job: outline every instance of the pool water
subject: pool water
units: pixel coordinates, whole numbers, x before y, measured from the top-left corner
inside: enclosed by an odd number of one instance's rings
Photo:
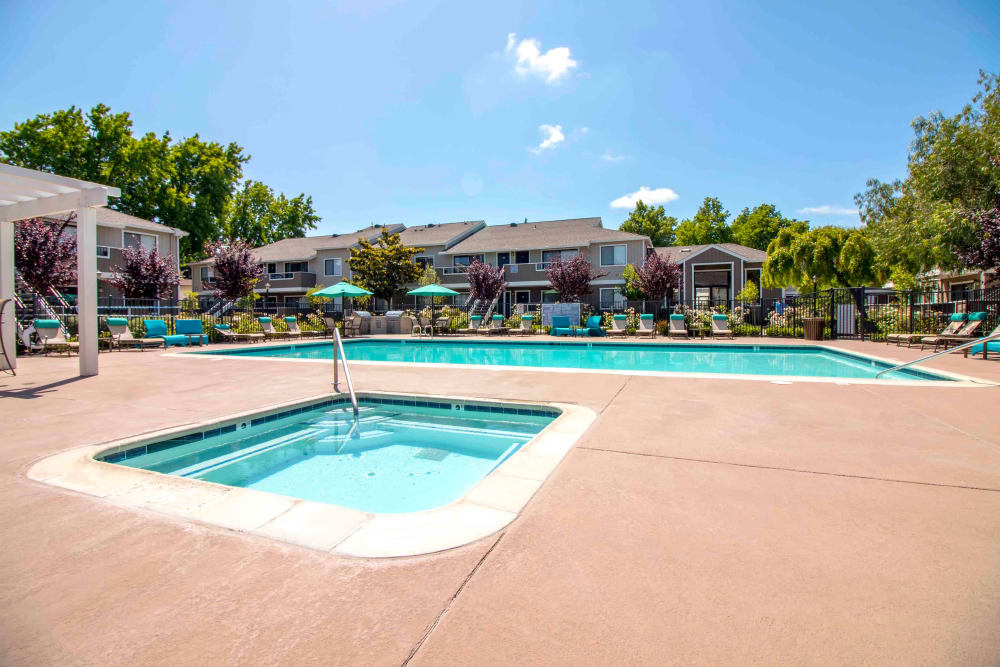
[[[673,372],[873,379],[879,371],[891,368],[888,364],[871,358],[815,346],[666,343],[612,343],[545,341],[421,340],[394,339],[345,341],[345,353],[349,361],[367,361],[458,364],[635,371],[666,371]],[[299,359],[332,359],[332,345],[326,342],[228,350],[206,353],[258,357],[275,357]],[[912,368],[882,375],[883,380],[951,380],[947,377]]]
[[[313,409],[292,410],[290,414],[251,420],[249,424],[231,425],[159,443],[148,443],[138,448],[103,455],[100,460],[174,475],[269,492],[376,513],[399,513],[426,510],[446,505],[464,496],[472,487],[559,415],[552,409],[394,399],[364,399],[360,405],[359,419],[355,421],[350,404],[340,399]]]

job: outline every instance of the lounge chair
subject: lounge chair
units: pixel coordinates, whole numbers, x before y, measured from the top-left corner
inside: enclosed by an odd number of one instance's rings
[[[519,328],[511,329],[510,333],[520,335],[530,335],[534,333],[533,328],[534,316],[529,314],[521,316]]]
[[[924,337],[920,339],[921,347],[922,351],[925,345],[933,345],[936,352],[941,344],[946,350],[951,343],[958,344],[971,341],[976,337],[975,335],[985,319],[987,314],[986,312],[974,312],[968,315],[968,321],[961,327],[957,333],[952,335],[944,334],[933,336]]]
[[[47,354],[50,350],[70,353],[70,352],[79,348],[79,343],[67,341],[62,331],[60,321],[56,319],[37,319],[33,321],[33,326],[41,344],[42,354]]]
[[[239,342],[244,341],[252,343],[264,340],[264,333],[239,333],[233,331],[231,325],[225,324],[217,324],[212,327],[222,338],[228,342]]]
[[[687,338],[689,334],[685,322],[685,316],[682,314],[671,314],[669,317],[668,338],[675,337],[682,337]]]
[[[923,333],[891,333],[886,335],[886,342],[896,342],[898,347],[902,342],[906,342],[908,348],[913,342],[917,342],[928,336]],[[952,335],[957,334],[966,321],[967,317],[967,313],[955,313],[950,316],[948,324],[938,335]]]
[[[623,314],[615,314],[612,318],[612,327],[604,333],[609,336],[619,336],[623,337],[627,336],[626,324],[627,322],[627,316]]]
[[[286,338],[289,336],[288,332],[275,330],[270,317],[258,317],[258,322],[260,325],[266,341],[274,338]]]
[[[498,314],[492,316],[488,331],[490,335],[504,335],[508,334],[509,330],[504,324],[504,316]]]
[[[175,319],[175,333],[179,335],[186,335],[189,339],[189,344],[208,345],[209,339],[208,334],[204,332],[202,319]]]
[[[570,321],[568,316],[552,316],[552,324],[549,333],[552,336],[575,336],[575,330],[570,325]]]
[[[286,316],[284,319],[288,332],[287,331],[289,337],[302,337],[303,331],[299,327],[297,318],[293,316]]]
[[[459,330],[458,333],[465,334],[477,334],[481,333],[482,316],[478,315],[473,315],[469,317],[469,327],[464,328]]]
[[[656,331],[654,324],[654,318],[653,314],[640,314],[639,319],[639,325],[635,335],[640,336],[647,336],[654,339]]]
[[[733,333],[729,327],[727,315],[717,313],[712,315],[711,320],[711,332],[712,338],[722,337],[733,338]]]
[[[187,335],[172,335],[168,334],[167,326],[164,320],[144,320],[144,325],[146,332],[146,338],[159,338],[163,340],[166,348],[172,345],[181,346],[186,346],[190,343]]]
[[[128,325],[128,319],[123,317],[110,317],[106,319],[108,328],[111,333],[112,346],[117,345],[119,349],[123,349],[127,347],[138,348],[142,351],[147,347],[162,347],[166,344],[163,338],[156,337],[142,338],[135,338],[132,333]]]
[[[585,328],[580,335],[583,335],[595,337],[602,337],[606,335],[605,331],[601,326],[602,317],[599,315],[590,315],[585,322]]]
[[[1000,340],[995,339],[981,344],[970,347],[963,350],[964,356],[967,357],[971,354],[974,356],[981,353],[986,360],[989,352],[1000,353]],[[987,336],[991,336],[1000,334],[1000,325],[999,325]]]

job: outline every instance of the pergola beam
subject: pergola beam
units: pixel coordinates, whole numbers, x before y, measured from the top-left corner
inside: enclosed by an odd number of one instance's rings
[[[19,202],[0,207],[0,222],[10,222],[32,218],[59,214],[74,210],[96,206],[106,206],[108,196],[116,196],[111,194],[109,190],[118,190],[113,188],[95,188]]]

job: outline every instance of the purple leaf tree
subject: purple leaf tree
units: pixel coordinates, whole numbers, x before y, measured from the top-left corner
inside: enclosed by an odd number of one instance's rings
[[[504,267],[494,267],[476,259],[469,265],[466,274],[470,287],[470,295],[472,299],[477,299],[482,302],[491,302],[507,287],[507,283],[504,279]]]
[[[637,271],[637,279],[638,287],[649,300],[658,301],[672,294],[674,290],[681,286],[681,270],[679,265],[669,260],[665,259],[656,252],[648,254],[643,264]]]
[[[975,225],[978,239],[977,243],[959,252],[959,256],[965,265],[987,271],[1000,269],[1000,208],[996,207],[991,209],[974,212],[968,215]]]
[[[596,279],[607,275],[607,272],[594,273],[588,260],[581,255],[577,255],[567,260],[558,260],[551,263],[546,271],[546,275],[550,283],[559,294],[559,301],[568,303],[577,302],[592,291],[591,282]]]
[[[71,221],[72,217],[65,222],[56,224],[37,218],[18,222],[15,227],[15,265],[22,277],[36,292],[45,293],[51,287],[75,283],[77,260],[76,256],[77,246],[75,238],[63,233]]]
[[[176,266],[176,261],[172,256],[159,254],[156,249],[146,250],[141,247],[127,247],[122,250],[123,264],[115,267],[109,282],[120,291],[125,298],[142,299],[169,298],[179,282],[179,276]]]
[[[237,239],[229,242],[216,241],[209,243],[206,247],[213,260],[213,271],[215,279],[215,293],[217,297],[228,300],[240,299],[251,295],[257,282],[263,274],[263,269],[254,256],[252,246]]]

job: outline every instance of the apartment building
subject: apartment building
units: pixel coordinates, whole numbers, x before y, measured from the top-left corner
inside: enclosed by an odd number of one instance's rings
[[[659,247],[655,251],[666,259],[680,265],[682,272],[682,288],[679,298],[685,302],[695,302],[720,304],[733,300],[747,282],[753,282],[760,288],[762,284],[761,277],[762,268],[767,256],[765,251],[733,243]],[[760,290],[762,299],[778,299],[783,297],[783,289],[764,288]]]

